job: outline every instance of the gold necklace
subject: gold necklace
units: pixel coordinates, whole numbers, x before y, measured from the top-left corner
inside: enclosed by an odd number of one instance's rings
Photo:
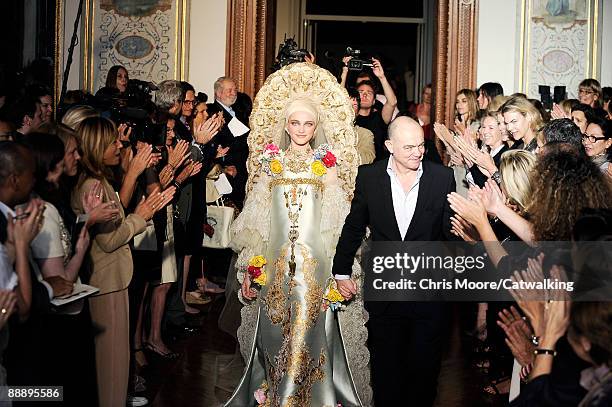
[[[310,149],[300,151],[288,148],[285,155],[285,165],[291,172],[296,173],[305,172],[309,170],[309,160],[312,156],[312,150]]]
[[[303,199],[307,194],[307,188],[295,185],[291,185],[289,189],[285,188],[284,195],[286,208],[287,208],[290,224],[288,236],[291,246],[291,251],[289,263],[289,275],[292,280],[295,275],[296,268],[295,257],[295,243],[299,237],[299,233],[298,229],[299,225],[299,215],[302,209],[303,203]]]

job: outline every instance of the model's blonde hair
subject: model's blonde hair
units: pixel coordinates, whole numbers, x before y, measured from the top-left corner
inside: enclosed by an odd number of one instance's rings
[[[117,141],[118,135],[116,126],[111,120],[101,117],[90,117],[82,121],[77,130],[80,140],[80,144],[82,152],[81,163],[83,170],[79,184],[87,178],[104,179],[111,180],[113,176],[111,168],[105,165],[103,161],[104,152],[111,144]]]
[[[518,207],[520,213],[524,213],[533,191],[530,179],[530,174],[536,163],[536,156],[529,152],[524,150],[511,150],[503,153],[500,161],[501,189],[509,200],[509,203]]]
[[[527,99],[520,96],[516,96],[508,99],[501,108],[502,114],[513,112],[517,112],[523,115],[528,121],[535,136],[540,131],[544,124],[543,119],[538,109]]]

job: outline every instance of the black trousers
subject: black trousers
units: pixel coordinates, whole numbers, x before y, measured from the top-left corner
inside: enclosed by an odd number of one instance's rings
[[[371,371],[375,406],[382,407],[397,405],[432,406],[436,397],[437,382],[441,361],[442,348],[445,341],[448,316],[445,305],[438,303],[391,303],[383,313],[370,315],[368,323],[368,345],[371,355]]]

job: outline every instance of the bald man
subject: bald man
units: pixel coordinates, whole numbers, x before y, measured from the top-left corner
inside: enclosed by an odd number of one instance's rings
[[[450,219],[452,213],[447,200],[447,195],[455,190],[455,182],[452,170],[438,164],[423,160],[425,149],[423,130],[417,122],[407,117],[397,117],[390,125],[388,131],[389,137],[385,144],[390,153],[390,158],[359,167],[350,213],[346,219],[336,250],[332,270],[341,294],[347,299],[356,294],[356,285],[350,276],[354,257],[369,226],[372,241],[435,241],[452,239]],[[442,303],[394,302],[366,301],[365,306],[369,313],[368,330],[368,345],[371,355],[372,382],[376,406],[402,405],[406,403],[417,406],[431,406],[435,399],[446,317],[445,307]],[[371,269],[363,273],[372,273]]]

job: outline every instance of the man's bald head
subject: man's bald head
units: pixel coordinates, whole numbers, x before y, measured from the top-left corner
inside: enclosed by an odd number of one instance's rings
[[[408,134],[417,136],[421,138],[424,138],[423,130],[419,123],[411,118],[406,116],[399,116],[391,122],[388,128],[388,133],[389,139],[393,139],[395,137],[400,134]]]
[[[424,145],[424,134],[421,126],[414,120],[408,117],[400,116],[391,122],[388,129],[389,140],[385,141],[385,145],[393,157],[393,161],[400,171],[417,171],[421,162],[425,150]]]

